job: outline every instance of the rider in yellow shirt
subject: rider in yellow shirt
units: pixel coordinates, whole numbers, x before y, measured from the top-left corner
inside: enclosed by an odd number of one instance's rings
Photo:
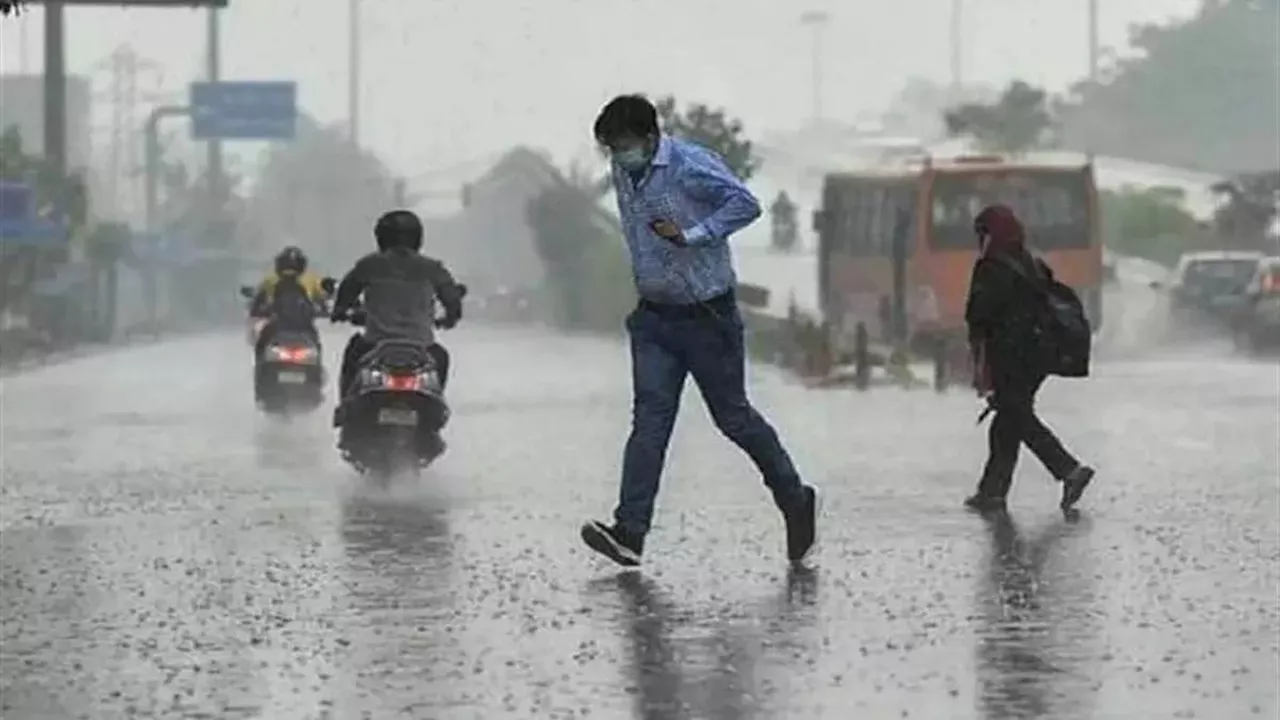
[[[304,252],[296,246],[287,246],[274,258],[274,270],[263,279],[251,304],[250,317],[268,321],[272,331],[287,330],[299,330],[309,332],[318,338],[313,319],[327,314],[326,302],[327,296],[320,277],[307,271],[308,260]],[[261,344],[267,335],[272,333],[262,332],[257,344]]]
[[[322,286],[320,277],[307,271],[308,260],[304,252],[296,246],[287,246],[274,259],[274,270],[265,277],[258,286],[258,291],[252,304],[251,316],[259,318],[270,318],[277,288],[283,278],[294,279],[301,288],[306,298],[320,308],[325,304],[326,294]]]

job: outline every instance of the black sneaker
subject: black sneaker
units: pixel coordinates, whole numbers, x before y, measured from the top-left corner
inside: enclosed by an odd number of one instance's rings
[[[1007,504],[1005,499],[996,497],[989,496],[979,493],[977,493],[965,499],[964,504],[968,509],[981,513],[992,512],[1002,512],[1007,510]]]
[[[596,521],[590,521],[582,526],[581,537],[588,547],[625,567],[635,567],[639,565],[643,551],[644,536],[627,532],[614,525],[609,525]]]
[[[1062,480],[1062,495],[1060,507],[1063,511],[1070,511],[1079,500],[1095,475],[1095,469],[1085,465],[1080,465]]]
[[[804,489],[804,500],[797,508],[784,512],[788,559],[795,564],[803,563],[816,547],[817,541],[817,521],[821,506],[820,496],[816,488],[807,485]]]

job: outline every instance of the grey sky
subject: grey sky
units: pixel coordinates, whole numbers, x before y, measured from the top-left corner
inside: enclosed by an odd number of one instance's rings
[[[410,174],[487,155],[521,141],[545,147],[562,159],[587,149],[589,124],[600,103],[618,91],[637,89],[728,105],[754,128],[788,128],[801,123],[810,110],[810,35],[797,21],[800,10],[826,7],[834,16],[827,32],[825,105],[829,116],[851,117],[879,109],[911,74],[947,79],[949,0],[893,0],[802,3],[776,0],[364,0],[366,49],[363,136],[400,171]],[[346,105],[346,0],[233,0],[224,25],[225,77],[233,79],[298,79],[303,106],[326,122],[344,118]],[[1087,72],[1086,0],[966,0],[966,75],[968,80],[1000,83],[1016,76],[1057,89]],[[175,91],[202,69],[203,15],[187,10],[161,11],[78,9],[69,12],[69,65],[73,72],[87,72],[122,41],[165,66],[168,85]],[[1162,20],[1192,12],[1198,0],[1102,0],[1102,44],[1123,48],[1130,23]],[[40,12],[0,24],[0,56],[5,70],[39,70]]]

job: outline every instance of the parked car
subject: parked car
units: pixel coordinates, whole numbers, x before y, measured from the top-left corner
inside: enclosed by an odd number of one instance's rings
[[[1245,301],[1237,316],[1234,325],[1236,344],[1243,349],[1256,350],[1280,347],[1280,257],[1270,256],[1260,262],[1245,290]]]

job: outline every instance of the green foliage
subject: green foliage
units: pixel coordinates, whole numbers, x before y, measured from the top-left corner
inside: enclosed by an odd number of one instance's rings
[[[1074,149],[1224,173],[1270,170],[1280,164],[1277,153],[1280,113],[1280,33],[1276,33],[1276,19],[1280,12],[1280,0],[1207,0],[1193,18],[1164,26],[1148,25],[1134,28],[1130,38],[1139,55],[1117,61],[1098,83],[1083,82],[1075,88],[1075,97],[1062,110],[1065,145]]]
[[[597,206],[592,194],[565,181],[548,189],[529,202],[527,215],[547,276],[546,292],[550,295],[555,311],[556,324],[565,329],[606,332],[618,332],[626,314],[635,302],[624,243],[615,222]]]
[[[372,225],[377,216],[396,205],[398,178],[373,154],[350,142],[345,129],[338,126],[321,127],[309,118],[300,118],[297,137],[293,142],[274,146],[268,151],[257,183],[249,200],[249,217],[261,242],[268,246],[259,249],[265,258],[272,249],[291,243],[304,247],[317,265],[345,266],[372,249]]]
[[[680,111],[674,96],[666,96],[656,103],[661,128],[664,133],[685,138],[699,143],[713,150],[722,156],[729,167],[743,180],[749,180],[760,167],[761,162],[755,153],[753,144],[745,135],[743,123],[739,119],[729,117],[725,109],[713,109],[704,104],[693,104]]]
[[[1215,230],[1220,237],[1231,240],[1233,245],[1262,249],[1266,246],[1265,237],[1275,221],[1280,207],[1280,171],[1244,175],[1215,184],[1211,189],[1219,195],[1222,202],[1214,217]]]
[[[12,15],[19,15],[24,8],[24,4],[23,0],[0,0],[0,17],[6,17]]]
[[[949,135],[953,137],[970,137],[985,151],[1016,154],[1044,147],[1049,143],[1054,121],[1048,106],[1048,97],[1045,91],[1019,80],[1012,82],[995,102],[990,104],[970,103],[958,106],[944,113],[944,121]]]
[[[27,153],[16,129],[10,128],[0,136],[0,180],[30,184],[33,188],[37,215],[50,216],[56,207],[63,212],[71,235],[81,233],[88,221],[88,193],[82,178],[77,175],[65,175],[42,157]],[[65,249],[61,246],[50,248],[0,245],[0,310],[26,304],[30,299],[38,268],[44,262],[61,262],[65,260]]]
[[[1118,191],[1104,190],[1099,192],[1103,243],[1111,250],[1121,254],[1135,256],[1172,266],[1182,253],[1204,247],[1208,239],[1200,224],[1184,207],[1185,196],[1182,189],[1163,187],[1141,189],[1126,187]]]
[[[82,227],[88,220],[88,197],[86,185],[79,175],[65,175],[41,157],[29,154],[25,150],[20,135],[15,128],[9,128],[0,138],[0,180],[30,183],[34,189],[38,213],[45,214],[54,206],[60,207],[73,228]]]

